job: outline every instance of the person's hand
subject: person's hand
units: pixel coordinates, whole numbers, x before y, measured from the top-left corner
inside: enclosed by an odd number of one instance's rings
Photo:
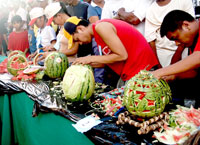
[[[162,76],[160,74],[160,69],[157,70],[153,71],[151,71],[151,72],[155,78],[160,79],[161,79]]]
[[[171,75],[167,76],[163,76],[162,79],[168,82],[172,81],[176,79],[176,76],[174,75]]]
[[[76,60],[71,64],[75,65],[76,64],[80,64],[84,65],[87,64],[91,64],[92,62],[92,56],[84,56],[86,57],[82,57],[76,58]]]
[[[123,15],[124,11],[125,13],[125,8],[121,8],[117,11],[117,15],[112,18],[115,19],[119,19],[120,20],[121,19],[120,16]]]
[[[55,51],[55,47],[54,49],[53,45],[48,45],[50,46],[43,47],[43,51],[47,52],[51,51]]]
[[[32,54],[31,53],[28,57],[28,60],[31,60],[36,56],[37,52],[36,52]]]
[[[125,7],[124,9],[123,7],[119,9],[117,13],[118,13],[119,17],[121,14],[122,16],[125,11]]]

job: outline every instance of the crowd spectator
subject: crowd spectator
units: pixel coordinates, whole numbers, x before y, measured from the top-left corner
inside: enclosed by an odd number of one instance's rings
[[[36,42],[37,51],[32,55],[30,56],[33,57],[38,53],[41,52],[45,52],[42,50],[49,46],[56,43],[56,34],[54,30],[51,26],[46,26],[47,22],[47,19],[44,13],[44,9],[40,7],[36,7],[32,9],[29,14],[30,14],[31,21],[30,21],[29,25],[33,25],[34,24],[39,28],[37,33]]]
[[[9,34],[8,43],[8,50],[10,51],[19,50],[25,53],[28,58],[29,52],[29,47],[28,34],[27,30],[24,30],[23,27],[23,23],[22,19],[19,15],[15,15],[14,17],[13,15],[11,22],[14,29],[15,27],[15,31],[14,31]]]
[[[15,0],[13,2],[12,0],[11,10],[9,14],[8,21],[9,31],[11,32],[13,31],[11,21],[13,16],[18,15],[22,18],[23,25],[22,29],[23,28],[24,30],[27,29],[27,16],[28,14],[26,10],[23,6],[24,6],[24,2],[23,1],[19,1]]]

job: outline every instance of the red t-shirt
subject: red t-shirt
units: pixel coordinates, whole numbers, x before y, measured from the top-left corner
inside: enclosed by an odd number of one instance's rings
[[[118,20],[114,19],[104,19],[100,21],[97,21],[99,22],[93,24],[93,26],[94,36],[97,43],[101,48],[104,55],[110,54],[112,52],[111,51],[95,30],[95,27],[97,23],[102,22],[108,22],[112,23],[115,27],[117,31],[117,34],[120,39],[125,47],[128,54],[128,59],[125,61],[112,63],[107,65],[121,77],[123,81],[129,80],[131,78],[141,70],[145,69],[146,67],[146,70],[149,70],[154,66],[158,64],[158,61],[154,53],[146,40],[142,34],[136,29],[131,25],[123,21]]]
[[[21,50],[23,53],[25,50],[25,49],[29,48],[28,33],[27,31],[25,31],[18,33],[14,32],[10,33],[8,40],[8,49],[12,51],[15,50]],[[27,53],[26,55],[28,55]]]
[[[194,51],[200,51],[200,37],[199,35],[198,38],[197,43],[194,49]],[[200,36],[200,28],[199,30],[199,34]],[[199,25],[200,27],[200,22]]]

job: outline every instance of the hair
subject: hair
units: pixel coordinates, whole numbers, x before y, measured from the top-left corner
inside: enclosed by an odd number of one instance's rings
[[[11,22],[12,24],[16,22],[17,22],[21,23],[22,21],[22,20],[21,16],[17,15],[16,15],[12,17]]]
[[[82,19],[81,19],[79,23],[76,25],[72,22],[66,22],[64,25],[64,29],[70,34],[72,34],[76,32],[76,30],[77,26],[81,26],[79,25],[86,26],[86,28],[89,24],[89,21]]]
[[[68,11],[65,4],[63,2],[59,2],[61,7],[61,11],[60,9],[56,15],[59,13],[64,13],[68,15],[70,18],[71,16]]]
[[[165,16],[163,21],[161,25],[160,31],[161,37],[166,36],[168,32],[173,32],[178,29],[182,29],[182,27],[183,21],[187,21],[191,22],[195,20],[195,18],[188,13],[184,11],[178,10],[174,10],[170,12]]]
[[[82,25],[87,27],[89,25],[89,21],[85,20],[86,19],[81,19],[81,20],[78,24],[77,26]]]

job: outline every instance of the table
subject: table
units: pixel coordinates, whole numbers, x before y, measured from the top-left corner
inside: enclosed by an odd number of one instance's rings
[[[89,145],[93,144],[85,135],[78,132],[75,129],[72,125],[72,122],[61,116],[57,115],[53,113],[41,113],[36,117],[32,117],[32,113],[34,101],[29,98],[25,92],[19,92],[21,93],[9,94],[11,95],[6,94],[0,97],[0,120],[1,144],[4,145],[16,144],[25,145],[67,145]],[[0,56],[0,62],[4,59]]]

